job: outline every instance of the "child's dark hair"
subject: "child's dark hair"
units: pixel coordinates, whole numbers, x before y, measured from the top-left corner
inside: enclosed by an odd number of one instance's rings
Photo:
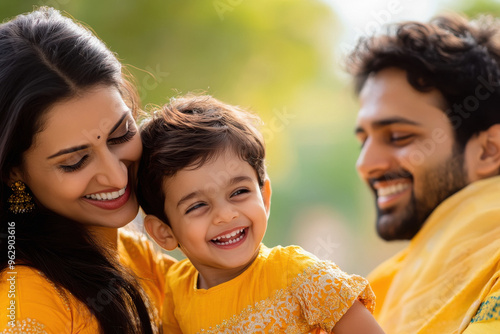
[[[172,99],[169,103],[158,110],[141,126],[141,136],[143,144],[143,153],[138,174],[138,197],[139,203],[146,214],[153,214],[168,224],[168,220],[164,212],[165,195],[163,189],[164,177],[172,177],[179,171],[187,167],[199,168],[208,161],[229,149],[238,154],[242,160],[248,162],[257,173],[259,185],[263,186],[265,178],[265,151],[263,137],[257,129],[258,117],[237,107],[226,104],[208,95],[202,96],[188,96]]]

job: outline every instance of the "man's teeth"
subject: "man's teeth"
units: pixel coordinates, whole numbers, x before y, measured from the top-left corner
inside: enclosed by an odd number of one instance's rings
[[[118,191],[105,193],[100,193],[88,195],[85,195],[86,198],[96,200],[112,200],[117,198],[123,195],[125,192],[126,186]]]
[[[396,184],[395,184],[380,188],[377,190],[377,194],[379,197],[386,196],[394,195],[395,194],[401,192],[406,189],[410,187],[410,183],[398,183]]]
[[[212,241],[220,245],[228,245],[239,241],[243,238],[244,234],[243,233],[245,229],[246,228],[242,228],[242,229],[234,231],[231,233],[212,239]],[[230,239],[237,235],[240,234],[237,238],[233,239]]]

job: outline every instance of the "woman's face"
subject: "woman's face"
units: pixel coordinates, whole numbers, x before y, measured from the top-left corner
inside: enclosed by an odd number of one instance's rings
[[[133,220],[139,210],[134,189],[137,162],[142,152],[142,144],[130,108],[126,105],[117,89],[112,86],[97,86],[76,97],[54,104],[45,115],[42,130],[35,137],[32,147],[25,152],[22,168],[14,171],[12,180],[21,179],[27,184],[38,201],[37,205],[41,205],[58,214],[88,225],[110,227],[120,227]]]

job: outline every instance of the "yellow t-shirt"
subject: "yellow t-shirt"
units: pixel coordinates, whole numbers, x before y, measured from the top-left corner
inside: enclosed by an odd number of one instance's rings
[[[197,288],[198,272],[187,259],[172,266],[167,275],[167,283],[163,319],[165,333],[291,333],[304,333],[317,332],[320,328],[329,332],[355,301],[359,300],[372,312],[374,305],[374,296],[366,280],[360,276],[344,274],[333,262],[319,260],[311,254],[296,246],[268,248],[262,245],[258,256],[248,269],[236,278],[207,290]]]
[[[64,293],[38,271],[29,267],[18,265],[14,271],[5,271],[0,274],[0,327],[1,333],[38,333],[42,334],[83,333],[98,333],[98,324],[85,306],[78,301],[68,292]],[[120,230],[118,248],[121,264],[133,270],[154,305],[154,313],[161,314],[164,295],[164,280],[167,270],[176,260],[155,251],[151,243],[142,235]],[[97,295],[93,303],[97,308],[102,303],[106,303],[108,296],[104,294]]]

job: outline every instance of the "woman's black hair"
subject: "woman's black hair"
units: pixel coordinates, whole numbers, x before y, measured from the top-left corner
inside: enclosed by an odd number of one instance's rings
[[[12,190],[8,187],[11,169],[22,166],[23,155],[32,145],[36,134],[42,130],[45,112],[56,102],[76,96],[88,89],[101,85],[114,86],[120,91],[125,101],[136,109],[135,100],[127,82],[123,78],[121,65],[113,53],[90,31],[51,8],[43,7],[30,13],[18,16],[0,25],[0,168],[1,172],[0,201],[0,271],[6,270],[8,265],[7,239],[9,222],[15,222],[15,236],[16,264],[29,266],[40,272],[63,293],[70,294],[83,304],[96,319],[102,333],[157,333],[152,317],[148,299],[132,273],[121,266],[115,256],[98,244],[84,225],[40,208],[30,213],[13,215],[8,209],[8,200]],[[95,299],[106,294],[106,302],[96,305]]]

